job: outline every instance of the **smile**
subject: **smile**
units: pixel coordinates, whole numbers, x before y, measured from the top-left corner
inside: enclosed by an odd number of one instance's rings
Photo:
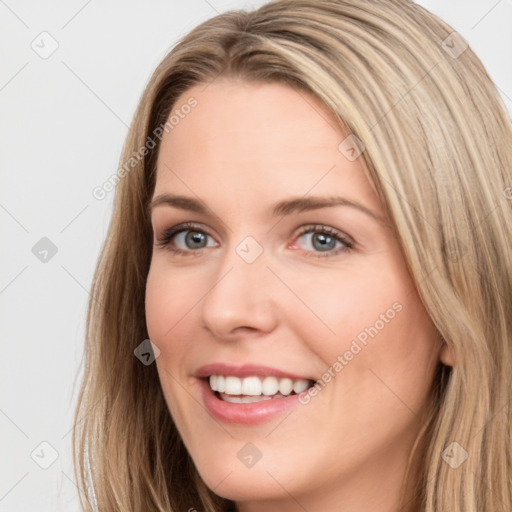
[[[311,374],[305,373],[300,374],[295,372],[271,367],[264,365],[215,362],[200,367],[194,373],[200,392],[203,405],[210,415],[218,421],[225,423],[250,426],[265,423],[285,414],[300,404],[299,397],[315,384],[316,380]]]
[[[228,375],[211,375],[209,378],[209,384],[212,391],[217,392],[220,399],[231,403],[251,403],[280,398],[300,393],[304,391],[313,385],[313,381],[302,379],[278,378],[274,376],[249,376],[244,378]]]

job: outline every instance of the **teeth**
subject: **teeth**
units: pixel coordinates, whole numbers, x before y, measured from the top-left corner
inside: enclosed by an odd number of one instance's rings
[[[309,385],[309,381],[303,380],[298,380],[294,382],[293,387],[293,391],[297,394],[298,394],[308,389]]]
[[[236,396],[228,395],[222,392],[221,396],[223,400],[232,403],[251,403],[263,401],[268,400],[272,400],[272,397],[268,396]]]
[[[220,392],[224,392],[225,390],[225,380],[224,376],[217,376],[217,390]]]
[[[263,379],[262,386],[262,391],[263,395],[267,395],[268,396],[276,394],[279,390],[279,383],[277,378],[273,377],[266,377]]]
[[[292,392],[293,388],[293,381],[288,378],[284,378],[279,380],[279,389],[280,393],[284,395],[288,395]]]
[[[239,378],[232,376],[226,376],[225,379],[225,393],[234,395],[238,395],[242,394],[242,382]]]
[[[238,403],[247,403],[253,401],[259,401],[267,397],[276,396],[289,396],[292,392],[297,394],[305,390],[310,387],[310,381],[303,379],[299,379],[293,380],[289,378],[283,378],[279,379],[273,376],[263,377],[254,376],[246,377],[241,379],[234,376],[211,375],[209,379],[210,386],[212,390],[223,394],[223,397],[228,397],[226,401]],[[256,399],[246,400],[250,397],[254,397]],[[244,395],[243,397],[232,395]]]
[[[262,387],[262,383],[258,377],[247,377],[242,380],[241,385],[241,394],[246,395],[256,396],[261,395]]]

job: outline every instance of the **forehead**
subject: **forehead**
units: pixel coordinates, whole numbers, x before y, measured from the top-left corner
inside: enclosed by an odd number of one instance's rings
[[[185,91],[176,102],[171,113],[174,123],[169,131],[164,134],[158,155],[156,193],[172,190],[190,193],[191,187],[196,194],[222,188],[227,193],[236,193],[239,197],[243,192],[275,196],[278,190],[286,190],[289,194],[303,195],[314,188],[315,193],[332,193],[334,188],[351,189],[358,197],[365,196],[371,201],[369,185],[360,160],[350,161],[337,148],[347,135],[343,132],[330,112],[315,96],[279,83],[256,83],[221,79],[209,84],[199,84]],[[187,104],[193,104],[192,99],[196,102],[193,108],[181,108]]]
[[[224,151],[230,148],[236,150],[235,143],[244,143],[244,149],[253,148],[257,144],[268,149],[280,149],[283,153],[288,150],[296,153],[306,149],[303,144],[306,140],[311,147],[320,145],[325,147],[336,143],[341,135],[331,115],[316,98],[302,91],[297,91],[285,85],[277,83],[254,83],[224,79],[208,85],[197,85],[183,93],[176,102],[171,115],[191,98],[197,100],[197,105],[172,128],[163,142],[178,150],[176,146],[183,145],[184,140],[193,135],[196,143],[207,149],[212,148],[222,142]],[[301,144],[296,143],[298,139],[303,139]]]

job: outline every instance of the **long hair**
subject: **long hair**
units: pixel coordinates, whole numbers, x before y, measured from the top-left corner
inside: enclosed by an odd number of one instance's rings
[[[357,147],[365,169],[393,225],[408,268],[424,306],[456,360],[452,368],[439,364],[435,382],[435,402],[411,452],[406,500],[416,499],[422,512],[489,512],[512,510],[512,266],[511,262],[512,198],[512,126],[504,103],[479,59],[452,27],[409,0],[276,0],[253,11],[227,11],[199,25],[175,45],[150,77],[132,122],[122,154],[111,223],[95,272],[87,318],[84,371],[73,435],[75,465],[84,511],[180,511],[192,508],[215,512],[234,510],[234,503],[213,494],[200,478],[182,442],[165,403],[155,365],[143,365],[133,352],[147,337],[144,302],[146,280],[152,253],[152,230],[147,209],[155,186],[155,166],[163,127],[177,105],[175,101],[193,85],[210,83],[222,76],[253,82],[278,82],[313,95],[324,104]]]

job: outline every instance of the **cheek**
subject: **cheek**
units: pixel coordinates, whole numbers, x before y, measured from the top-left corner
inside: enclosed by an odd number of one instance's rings
[[[160,350],[160,354],[156,361],[157,370],[170,412],[178,426],[187,423],[182,412],[193,410],[195,402],[190,400],[190,395],[183,392],[183,383],[187,377],[184,375],[186,358],[194,348],[191,338],[186,332],[189,327],[191,318],[194,313],[193,305],[197,302],[197,295],[193,288],[193,280],[188,280],[188,286],[181,282],[180,272],[172,272],[161,265],[159,261],[153,261],[147,278],[145,294],[145,307],[146,323],[149,337]]]
[[[145,296],[145,308],[146,322],[150,339],[155,342],[163,337],[165,333],[172,325],[166,312],[174,310],[173,306],[176,305],[168,293],[168,287],[165,280],[160,275],[155,272],[152,265],[147,278]]]
[[[178,272],[172,272],[162,267],[161,263],[157,262],[151,265],[146,284],[145,299],[145,309],[146,321],[149,337],[159,348],[163,354],[173,349],[173,345],[168,340],[176,339],[187,322],[189,315],[193,315],[193,307],[198,299],[198,292],[194,287],[194,280],[190,279],[185,283]]]
[[[160,349],[160,355],[156,361],[160,370],[164,367],[173,374],[175,373],[174,366],[180,362],[180,350],[187,345],[187,337],[183,329],[187,323],[187,315],[191,314],[192,303],[190,287],[182,286],[176,280],[176,275],[172,276],[169,272],[161,271],[158,266],[152,264],[147,278],[145,304],[146,324],[149,337],[154,344]],[[172,343],[172,340],[184,340],[179,343]],[[165,375],[160,376],[165,379]]]
[[[430,388],[437,361],[437,332],[423,305],[414,290],[411,280],[401,269],[388,269],[383,265],[376,271],[347,272],[343,278],[317,281],[315,287],[302,288],[302,296],[330,330],[327,336],[310,336],[310,340],[321,339],[311,347],[325,364],[324,378],[329,381],[334,396],[345,402],[347,388],[357,392],[359,408],[364,402],[371,407],[380,407],[394,401],[399,408],[402,401],[415,410],[419,410]],[[318,329],[320,323],[309,316],[308,321],[302,320],[303,325],[313,322]]]
[[[410,289],[402,277],[386,268],[386,261],[381,264],[365,265],[359,268],[346,266],[333,270],[329,269],[313,272],[307,277],[303,275],[284,276],[287,282],[293,283],[293,289],[300,302],[293,297],[288,298],[290,306],[283,309],[288,313],[287,324],[305,329],[299,335],[309,333],[308,339],[324,340],[327,347],[335,347],[336,351],[349,350],[352,340],[357,339],[363,344],[377,331],[381,332],[398,319],[404,298]]]
[[[410,296],[400,296],[399,300],[394,302],[395,309],[385,302],[384,307],[375,309],[373,315],[367,315],[364,326],[356,322],[351,327],[351,336],[342,339],[337,354],[330,353],[331,360],[335,360],[341,354],[343,362],[342,377],[338,382],[340,393],[344,394],[348,388],[356,393],[357,399],[353,406],[362,409],[381,411],[383,415],[393,412],[399,415],[419,412],[426,402],[431,386],[437,360],[436,355],[436,331],[421,302]]]

